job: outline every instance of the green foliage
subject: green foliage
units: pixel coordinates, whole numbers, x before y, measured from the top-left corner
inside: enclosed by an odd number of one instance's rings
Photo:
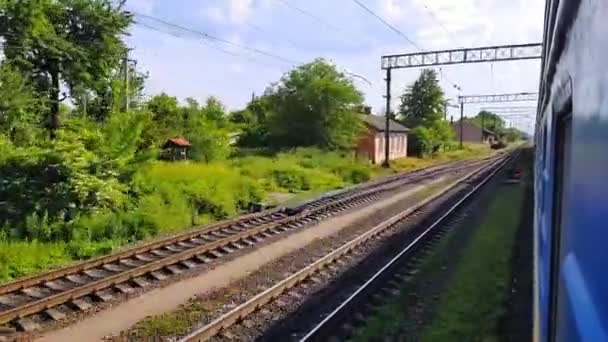
[[[179,109],[179,104],[176,97],[170,96],[165,93],[162,93],[153,97],[147,102],[147,109],[153,114],[153,118],[161,131],[167,131],[171,128],[179,130],[183,127],[183,123],[184,119]],[[165,136],[170,136],[174,132],[165,132]],[[194,110],[198,111],[198,104]]]
[[[59,103],[65,98],[60,98],[60,85],[65,84],[73,96],[77,91],[88,90],[99,91],[110,87],[112,72],[119,68],[120,63],[125,54],[126,48],[121,38],[132,21],[132,17],[119,6],[115,6],[112,0],[62,0],[58,1],[42,0],[38,1],[7,1],[0,8],[0,35],[3,39],[4,53],[6,60],[19,69],[34,85],[40,97],[49,99],[50,115],[49,128],[56,129],[59,125]]]
[[[444,121],[437,121],[426,127],[421,125],[413,129],[410,133],[408,151],[412,155],[417,155],[421,156],[426,155],[435,155],[439,152],[441,148],[445,148],[449,147],[449,143],[452,139],[453,133],[449,124]]]
[[[421,340],[426,341],[457,341],[470,340],[489,341],[498,340],[499,335],[496,330],[499,319],[503,314],[505,299],[511,278],[509,272],[509,266],[516,233],[521,218],[524,193],[523,188],[510,186],[500,189],[482,218],[478,228],[468,243],[446,292],[442,296],[438,305],[439,310]]]
[[[494,113],[486,111],[480,111],[474,118],[467,119],[480,127],[484,126],[483,127],[499,135],[503,134],[505,122],[500,116]]]
[[[24,275],[33,273],[64,265],[72,260],[65,252],[66,243],[43,243],[35,241],[33,242],[13,242],[0,239],[0,282],[16,278]]]
[[[413,84],[409,86],[401,97],[401,102],[399,114],[400,119],[407,127],[412,128],[408,138],[408,154],[421,156],[426,155],[435,156],[443,147],[444,151],[449,145],[453,134],[450,125],[446,122],[442,120],[444,108],[444,94],[439,85],[436,72],[431,69],[424,69],[417,80]]]
[[[240,168],[242,175],[253,178],[268,191],[284,191],[293,192],[326,190],[338,188],[370,179],[372,175],[372,169],[367,163],[355,160],[352,156],[344,153],[326,151],[314,148],[301,148],[278,154],[273,158],[255,157],[246,157],[235,160],[234,166]]]
[[[206,99],[205,104],[201,109],[202,114],[206,119],[210,121],[215,122],[218,127],[225,127],[227,121],[227,117],[225,108],[223,104],[215,97],[211,96]]]
[[[515,128],[508,128],[503,130],[503,137],[507,142],[511,143],[516,141],[521,140],[524,138],[524,133],[519,130]]]
[[[322,59],[318,59],[314,62],[302,65],[283,76],[279,83],[267,90],[266,96],[272,111],[269,120],[269,131],[273,141],[280,147],[315,146],[337,148],[348,148],[352,147],[363,126],[354,108],[362,103],[363,98],[361,94],[344,74],[337,71],[334,65]]]
[[[398,118],[400,118],[406,127],[413,128],[420,126],[429,126],[435,122],[441,120],[444,114],[444,93],[439,84],[437,77],[437,73],[431,69],[424,69],[417,80],[411,85],[407,87],[404,93],[401,97],[401,103],[399,109]]]
[[[142,169],[135,177],[133,187],[138,197],[142,198],[142,212],[146,219],[151,218],[153,224],[163,229],[183,228],[193,223],[198,224],[201,217],[219,219],[236,214],[239,210],[246,209],[250,202],[258,202],[262,196],[261,190],[256,183],[245,177],[241,177],[238,171],[221,164],[204,164],[162,163],[158,162]]]
[[[33,89],[22,76],[22,75],[7,63],[2,63],[0,66],[0,132],[11,138],[14,143],[18,145],[26,145],[32,143],[39,133],[37,124],[41,119],[35,114],[43,109],[43,103],[37,100]]]

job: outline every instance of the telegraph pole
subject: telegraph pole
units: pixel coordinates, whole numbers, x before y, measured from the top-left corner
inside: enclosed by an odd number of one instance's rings
[[[463,122],[464,106],[464,102],[459,96],[460,108],[460,121],[459,125],[460,137],[460,147],[462,150],[463,146]]]
[[[390,107],[391,95],[391,68],[388,67],[385,82],[386,80],[386,102],[385,139],[385,160],[383,164],[384,167],[387,168],[390,166],[389,158],[390,152],[389,154],[390,141],[389,143],[390,135],[390,115],[391,111]]]
[[[125,111],[128,112],[129,110],[130,105],[129,92],[129,50],[127,49],[124,61],[125,75]]]
[[[481,114],[481,141],[483,142],[484,138],[483,140],[484,130],[484,124],[485,112],[482,111]]]

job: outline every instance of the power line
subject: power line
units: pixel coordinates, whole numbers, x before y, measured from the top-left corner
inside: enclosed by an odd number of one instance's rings
[[[425,51],[421,48],[412,40],[406,35],[402,32],[389,23],[366,6],[358,0],[353,0],[354,2],[366,11],[392,30],[393,31],[402,37],[406,40],[412,45],[419,50],[423,51]]]
[[[163,30],[148,24],[135,21],[135,24],[157,32],[168,34],[179,38],[184,38],[186,37],[176,32]],[[248,57],[229,51],[215,45],[211,45],[208,41],[204,40],[200,40],[202,43],[208,46],[215,48],[220,51],[226,54],[237,57],[243,57],[248,58]]]
[[[380,21],[386,26],[399,35],[407,41],[413,46],[421,52],[425,52],[425,50],[418,45],[404,33],[389,23],[384,19],[373,11],[359,0],[351,0],[354,2],[371,15]],[[454,82],[450,80],[446,75],[445,78],[449,83],[451,83],[454,88],[460,91],[463,89],[459,86]]]
[[[334,25],[317,16],[310,12],[300,8],[292,4],[286,0],[274,0],[281,3],[287,7],[305,16],[307,16],[329,28],[335,31],[342,32],[343,32],[341,29]]]
[[[300,62],[294,61],[276,54],[269,52],[253,47],[247,45],[241,44],[222,38],[218,37],[190,28],[186,27],[166,21],[165,20],[147,15],[136,13],[134,13],[136,16],[147,19],[155,21],[164,25],[188,32],[196,34],[201,36],[205,39],[218,42],[236,47],[245,50],[269,57],[279,60],[286,63],[293,64],[300,64]]]
[[[453,42],[454,42],[461,47],[464,47],[464,44],[458,44],[462,42],[460,42],[456,39],[455,39],[450,30],[447,29],[447,28],[434,12],[423,2],[422,4],[424,8],[425,8],[427,12],[438,24],[447,34]]]

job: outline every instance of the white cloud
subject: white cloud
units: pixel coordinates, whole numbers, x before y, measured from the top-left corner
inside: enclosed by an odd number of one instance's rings
[[[251,13],[252,9],[253,0],[230,0],[230,17],[234,23],[240,24],[245,22],[249,17]]]
[[[337,65],[371,80],[372,86],[358,80],[353,81],[365,95],[367,103],[379,112],[385,103],[382,96],[385,92],[384,72],[380,68],[380,56],[389,53],[414,52],[414,48],[353,3],[322,0],[288,0],[293,4],[324,18],[330,18],[343,31],[337,33],[283,6],[276,6],[276,0],[207,0],[202,13],[208,19],[201,28],[219,37],[267,51],[291,60],[306,62],[317,56],[323,56],[335,61]],[[151,95],[163,90],[182,98],[191,96],[201,100],[210,94],[217,94],[230,109],[242,108],[250,98],[252,92],[260,93],[272,82],[277,80],[291,66],[277,60],[237,48],[219,44],[224,49],[239,55],[233,56],[220,52],[213,44],[203,45],[194,39],[186,40],[169,36],[162,39],[154,32],[147,37],[136,31],[130,39],[137,48],[143,45],[149,50],[134,52],[144,69],[151,73],[147,92]],[[461,46],[477,46],[521,43],[539,41],[542,36],[543,0],[385,0],[367,1],[371,8],[426,49],[445,49]],[[539,61],[520,61],[507,63],[454,65],[441,67],[441,83],[450,99],[459,95],[448,79],[462,87],[462,94],[484,94],[532,91],[537,89]],[[393,71],[392,93],[395,107],[404,88],[419,75],[420,69],[403,69]],[[360,35],[369,36],[375,43],[367,45]],[[245,28],[243,23],[255,24],[260,30]],[[466,113],[472,116],[477,108],[471,105]],[[446,30],[437,23],[437,19],[442,23]],[[293,44],[285,43],[287,37]],[[430,16],[429,9],[437,18]],[[453,115],[459,115],[455,109]]]
[[[201,13],[203,16],[219,24],[229,21],[233,24],[237,25],[241,25],[247,22],[251,16],[253,11],[253,0],[230,0],[228,1],[222,1],[217,4],[219,5],[212,5],[202,8]]]
[[[385,18],[390,22],[398,20],[403,19],[408,12],[407,12],[405,8],[406,6],[403,1],[395,0],[381,0],[380,7],[381,5],[381,15]]]

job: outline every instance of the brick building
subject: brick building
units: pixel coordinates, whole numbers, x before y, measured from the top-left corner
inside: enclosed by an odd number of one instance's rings
[[[464,121],[462,129],[464,142],[475,142],[479,143],[483,142],[487,143],[491,143],[497,140],[497,137],[495,133],[487,129],[483,129],[483,134],[480,126],[468,121]],[[456,141],[460,141],[460,121],[451,124],[454,135]]]
[[[355,149],[357,156],[368,159],[374,164],[383,162],[385,159],[385,117],[371,114],[360,114],[363,120],[366,128]],[[389,140],[390,144],[389,151],[389,160],[407,157],[407,134],[409,129],[391,119],[389,126]]]

